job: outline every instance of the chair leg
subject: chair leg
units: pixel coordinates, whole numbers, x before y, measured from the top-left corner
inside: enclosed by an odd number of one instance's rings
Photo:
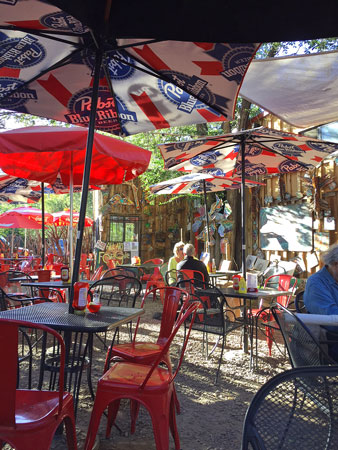
[[[106,406],[106,404],[104,401],[104,396],[98,392],[95,400],[88,428],[84,450],[91,450],[95,442],[96,435],[100,424],[101,417]]]
[[[170,411],[169,422],[171,433],[173,437],[175,442],[175,446],[176,450],[180,450],[180,442],[177,428],[175,411],[175,407],[174,390],[173,393],[170,404]]]
[[[77,445],[76,430],[74,421],[68,416],[67,415],[64,419],[65,429],[67,442],[68,448],[70,450],[75,450],[77,449]]]
[[[136,401],[131,399],[130,402],[130,406],[131,424],[131,434],[134,434],[135,432],[136,426],[136,422],[139,412],[140,407],[140,403]]]
[[[114,425],[116,418],[120,405],[120,399],[117,399],[109,404],[108,409],[107,423],[106,430],[106,437],[107,439],[110,435],[113,424]]]

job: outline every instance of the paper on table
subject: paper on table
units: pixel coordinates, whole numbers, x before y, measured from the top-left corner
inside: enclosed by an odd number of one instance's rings
[[[296,313],[296,315],[300,320],[306,324],[325,325],[337,325],[338,327],[338,315],[328,315],[310,314]]]

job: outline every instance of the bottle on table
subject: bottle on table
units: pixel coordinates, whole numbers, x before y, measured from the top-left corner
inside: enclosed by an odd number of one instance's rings
[[[212,260],[212,273],[216,273],[216,265],[214,257]]]
[[[75,314],[83,314],[85,313],[85,309],[87,305],[87,297],[89,286],[89,284],[85,282],[76,282],[74,285],[74,293],[72,306]]]
[[[244,277],[241,277],[239,281],[239,290],[238,288],[239,293],[247,293],[247,288],[246,281]]]
[[[233,283],[233,289],[235,290],[239,290],[239,283],[241,276],[237,274],[232,277]]]

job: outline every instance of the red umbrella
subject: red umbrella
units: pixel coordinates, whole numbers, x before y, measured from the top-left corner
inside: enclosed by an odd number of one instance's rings
[[[20,207],[15,209],[9,210],[5,212],[0,215],[0,228],[9,228],[38,229],[42,229],[42,210],[35,208],[24,207]],[[52,223],[53,219],[52,215],[48,213],[44,213],[44,221],[48,224]],[[13,243],[14,235],[12,232],[12,254],[13,252]],[[26,241],[25,246],[26,248]]]
[[[70,186],[71,176],[73,174],[73,184],[81,187],[84,169],[87,133],[86,129],[75,127],[68,128],[62,127],[38,126],[11,130],[0,133],[1,169],[8,174],[21,178],[31,179],[54,184],[60,179],[65,186]],[[93,185],[110,184],[119,184],[137,177],[147,169],[151,156],[151,152],[119,139],[95,133],[94,137],[93,152],[89,183]]]
[[[87,130],[77,127],[58,127],[42,126],[40,127],[28,127],[7,131],[0,134],[1,168],[8,174],[16,177],[36,180],[52,184],[54,190],[58,191],[60,180],[62,184],[62,188],[74,185],[81,186],[85,164]],[[119,184],[137,177],[146,170],[150,161],[151,152],[116,138],[94,133],[92,161],[89,182],[90,186],[106,184]],[[70,210],[73,208],[71,199]]]
[[[70,210],[65,210],[67,211],[62,211],[54,213],[52,213],[53,219],[53,225],[58,226],[69,226],[71,222],[70,214]],[[73,226],[76,226],[79,220],[79,213],[77,212],[73,212]],[[85,227],[89,227],[93,225],[93,219],[89,218],[90,217],[85,217]]]
[[[0,215],[0,228],[16,228],[37,229],[41,229],[42,221],[42,210],[35,208],[22,207],[6,211]],[[53,223],[53,217],[50,213],[45,213],[45,223],[49,224]]]

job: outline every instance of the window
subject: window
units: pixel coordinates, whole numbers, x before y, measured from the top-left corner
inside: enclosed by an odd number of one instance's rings
[[[139,241],[139,216],[114,216],[110,216],[109,237],[109,242],[132,242]]]

